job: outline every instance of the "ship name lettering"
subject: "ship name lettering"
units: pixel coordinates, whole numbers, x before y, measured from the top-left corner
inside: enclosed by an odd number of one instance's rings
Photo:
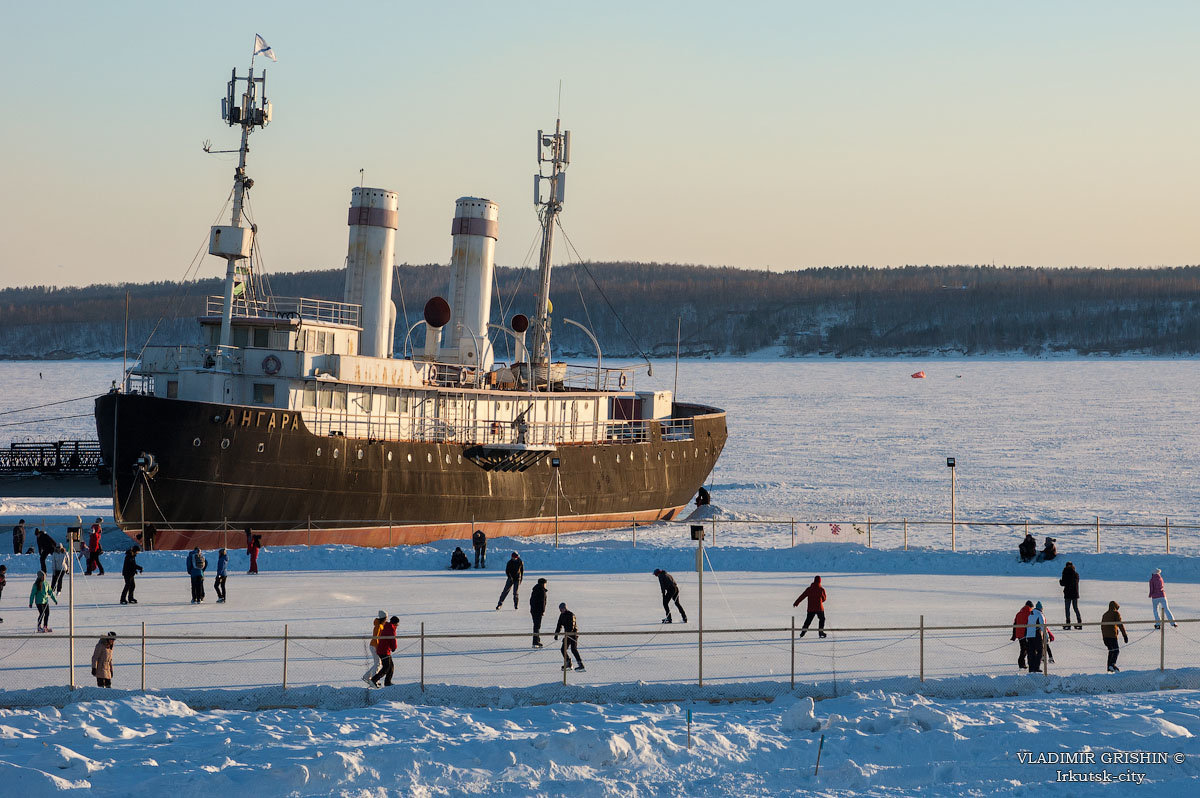
[[[269,420],[268,427],[268,431],[273,431],[276,427],[276,413],[272,412]]]
[[[261,424],[261,420],[264,415],[265,411],[258,411],[255,420],[255,425],[254,423],[255,428],[259,428]]]
[[[249,427],[253,419],[253,415],[252,411],[248,410],[243,410],[241,421],[241,427]]]

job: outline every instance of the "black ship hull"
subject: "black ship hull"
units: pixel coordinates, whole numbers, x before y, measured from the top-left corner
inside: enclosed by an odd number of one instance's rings
[[[112,392],[96,399],[95,412],[103,458],[113,474],[114,519],[131,537],[153,524],[156,548],[240,546],[249,527],[269,545],[341,543],[379,547],[469,536],[473,528],[483,528],[490,536],[520,536],[610,527],[673,518],[685,507],[711,471],[726,441],[725,413],[712,407],[675,403],[673,417],[692,419],[692,438],[680,441],[651,421],[646,441],[560,444],[555,451],[496,452],[472,444],[370,440],[311,434],[298,412],[207,403]]]

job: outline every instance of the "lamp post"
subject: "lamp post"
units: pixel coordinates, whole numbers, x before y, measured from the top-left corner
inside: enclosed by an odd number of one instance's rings
[[[696,563],[698,575],[698,685],[703,687],[703,544],[705,532],[703,524],[694,524],[690,526],[691,538],[696,541],[698,545],[696,559]]]
[[[76,550],[79,545],[81,534],[82,520],[81,517],[78,521],[80,526],[69,528],[67,532],[67,546],[68,550],[67,563],[69,574],[69,611],[69,647],[69,685],[72,690],[76,688],[74,673],[75,646],[74,629],[74,593],[73,584]]]
[[[551,464],[555,477],[555,488],[556,492],[555,511],[555,547],[558,548],[559,544],[559,499],[561,490],[560,483],[560,457],[551,457]]]
[[[946,464],[950,470],[951,476],[951,537],[952,551],[956,551],[956,486],[955,469],[956,463],[954,457],[947,457]]]

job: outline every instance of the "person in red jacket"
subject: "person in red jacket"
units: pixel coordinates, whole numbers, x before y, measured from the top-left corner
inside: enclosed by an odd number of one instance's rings
[[[94,570],[98,570],[99,575],[104,575],[105,571],[100,561],[100,556],[102,552],[101,539],[102,530],[101,519],[97,517],[95,522],[92,526],[88,546],[88,554],[86,571],[85,575],[91,575]]]
[[[813,581],[795,601],[793,607],[797,606],[807,598],[807,614],[799,637],[804,637],[814,617],[819,618],[819,637],[824,639],[828,635],[824,632],[825,622],[825,614],[823,608],[823,603],[827,597],[826,591],[821,585],[821,576],[815,576]]]
[[[394,670],[394,663],[391,655],[397,648],[395,636],[399,620],[398,616],[392,616],[379,632],[379,641],[376,650],[381,662],[380,669],[370,680],[373,687],[379,687],[379,681],[382,677],[384,682],[383,686],[391,686]]]
[[[1018,669],[1026,669],[1026,660],[1028,651],[1026,633],[1027,622],[1034,607],[1032,600],[1027,600],[1024,605],[1017,613],[1013,621],[1012,640],[1017,640],[1019,645]]]

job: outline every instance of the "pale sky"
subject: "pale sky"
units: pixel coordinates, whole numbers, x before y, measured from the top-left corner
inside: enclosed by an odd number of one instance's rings
[[[275,121],[251,137],[251,199],[269,272],[341,267],[346,251],[346,208],[362,167],[367,184],[400,192],[397,262],[448,262],[454,199],[482,195],[500,203],[499,265],[522,265],[537,230],[531,199],[536,129],[553,127],[560,78],[564,124],[574,132],[564,225],[584,259],[677,262],[783,270],[814,266],[985,263],[1060,266],[1146,266],[1196,263],[1200,125],[1200,3],[1011,2],[821,2],[385,3],[6,2],[0,33],[0,286],[180,279],[230,190],[233,156],[204,155],[201,142],[233,149],[237,134],[219,119],[219,101],[233,66],[244,74],[256,31],[272,45],[280,61],[266,66]],[[223,275],[224,261],[206,256],[201,276]]]

